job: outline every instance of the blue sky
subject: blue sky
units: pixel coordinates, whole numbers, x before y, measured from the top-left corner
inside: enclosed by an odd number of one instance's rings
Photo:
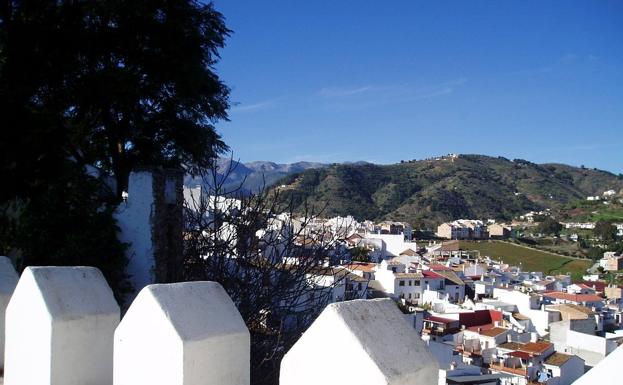
[[[269,160],[280,162],[310,161],[335,162],[363,160],[378,163],[391,163],[449,153],[475,153],[526,159],[535,162],[558,162],[623,172],[623,1],[415,1],[319,0],[299,1],[215,0],[216,8],[226,16],[228,27],[234,31],[216,69],[232,90],[230,120],[217,126],[227,144],[242,161]]]

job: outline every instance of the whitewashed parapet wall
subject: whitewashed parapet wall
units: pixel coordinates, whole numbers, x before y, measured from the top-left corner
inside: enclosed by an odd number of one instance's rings
[[[29,267],[24,270],[6,310],[6,357],[4,373],[4,385],[112,385],[113,336],[120,317],[119,308],[107,283],[99,270],[91,267]]]
[[[389,298],[378,300],[359,300],[330,304],[284,357],[281,364],[280,385],[334,385],[352,384],[381,385],[423,385],[436,384],[438,380],[438,364],[424,343],[411,326],[407,323],[395,304]]]
[[[5,326],[5,312],[11,296],[17,284],[19,277],[10,260],[10,259],[4,256],[0,256],[0,369],[3,369],[4,365],[4,350],[5,332],[4,334]]]
[[[119,310],[112,293],[98,269],[86,267],[32,267],[25,269],[6,310],[6,360],[4,385],[248,385],[250,381],[250,336],[243,320],[232,301],[220,284],[212,282],[195,282],[149,285],[141,291],[119,324]],[[437,383],[438,365],[428,349],[391,300],[359,300],[329,305],[285,357],[281,366],[281,385],[326,385],[352,383],[363,385],[413,385]]]
[[[153,385],[248,385],[250,380],[250,336],[245,324],[234,304],[220,284],[213,282],[189,282],[185,283],[149,285],[140,292],[128,310],[115,333],[114,360],[114,385],[148,384]]]

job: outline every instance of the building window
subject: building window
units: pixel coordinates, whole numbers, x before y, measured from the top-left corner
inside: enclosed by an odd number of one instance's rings
[[[408,282],[409,286],[412,286],[412,282],[410,279]]]
[[[415,280],[414,283],[415,286],[420,286],[420,281],[419,280]]]
[[[415,293],[414,296],[415,299],[419,299],[420,298],[420,294],[419,293]]]
[[[399,286],[405,286],[405,282],[401,280],[400,282],[399,280]]]
[[[408,295],[409,300],[410,299],[412,298],[412,294],[410,292]]]

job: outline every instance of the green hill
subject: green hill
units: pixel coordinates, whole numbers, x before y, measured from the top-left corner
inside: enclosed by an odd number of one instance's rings
[[[293,201],[300,211],[305,200],[324,210],[322,216],[352,215],[359,219],[406,221],[416,226],[422,225],[431,226],[440,222],[460,218],[490,218],[506,220],[531,210],[559,209],[571,202],[612,189],[619,191],[623,188],[623,178],[605,171],[580,168],[557,164],[537,164],[522,160],[513,160],[477,155],[461,155],[457,157],[447,157],[430,160],[409,161],[391,165],[357,164],[338,164],[322,169],[313,169],[287,176],[276,183],[282,194],[284,201]]]

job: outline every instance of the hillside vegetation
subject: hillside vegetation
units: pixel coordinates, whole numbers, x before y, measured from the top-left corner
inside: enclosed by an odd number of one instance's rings
[[[403,162],[391,165],[355,164],[338,164],[320,169],[311,169],[287,176],[276,183],[285,201],[292,201],[300,207],[306,200],[319,208],[324,208],[323,216],[352,215],[359,219],[406,221],[416,226],[433,226],[443,221],[461,218],[491,218],[499,220],[507,220],[531,210],[561,209],[571,202],[612,189],[619,191],[623,188],[623,177],[604,171],[587,169],[558,164],[537,164],[522,160],[513,160],[476,155],[461,155],[455,158]]]

